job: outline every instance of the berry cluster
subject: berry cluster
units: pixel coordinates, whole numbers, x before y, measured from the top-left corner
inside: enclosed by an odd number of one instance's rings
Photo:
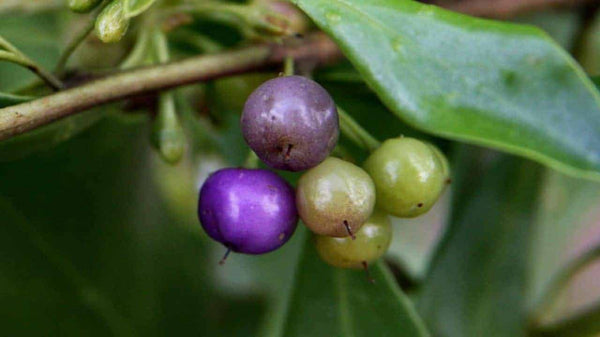
[[[201,224],[209,236],[225,245],[231,251],[252,254],[261,254],[277,249],[290,239],[296,227],[298,218],[314,233],[316,249],[323,260],[334,266],[345,268],[366,268],[368,264],[382,256],[390,245],[392,231],[387,214],[402,217],[415,217],[428,211],[438,199],[449,179],[449,167],[445,156],[433,145],[412,138],[402,137],[388,140],[370,154],[362,168],[343,160],[329,156],[337,143],[339,132],[339,120],[336,105],[325,89],[312,80],[298,76],[286,76],[269,80],[257,88],[247,99],[241,118],[243,136],[250,147],[263,162],[271,168],[292,171],[306,171],[299,180],[295,191],[286,181],[271,171],[259,169],[227,168],[212,174],[201,188],[198,209]]]

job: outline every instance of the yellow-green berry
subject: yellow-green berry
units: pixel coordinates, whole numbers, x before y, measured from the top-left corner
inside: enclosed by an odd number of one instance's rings
[[[330,265],[343,268],[363,268],[368,264],[380,258],[387,250],[391,242],[392,234],[391,225],[387,215],[383,211],[376,210],[355,235],[357,239],[353,240],[349,237],[340,238],[317,235],[315,238],[315,246],[321,258]]]
[[[387,140],[371,154],[364,164],[365,170],[371,175],[376,187],[377,203],[380,208],[392,215],[399,217],[415,217],[428,211],[439,198],[447,183],[449,172],[449,167],[443,154],[432,145],[413,138],[402,137]]]
[[[296,199],[299,215],[308,228],[316,234],[338,237],[351,236],[357,232],[373,211],[375,200],[375,188],[372,180],[364,170],[353,164],[330,156],[320,164],[306,172],[298,181]]]

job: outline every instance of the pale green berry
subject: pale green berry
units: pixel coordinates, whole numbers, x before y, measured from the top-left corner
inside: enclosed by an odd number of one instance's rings
[[[370,263],[380,258],[388,250],[392,237],[392,230],[388,216],[381,211],[376,210],[355,235],[355,241],[348,237],[340,238],[317,235],[315,238],[315,247],[321,258],[330,265],[343,268],[364,268]]]
[[[371,154],[364,164],[364,168],[371,176],[376,186],[378,207],[390,214],[399,217],[415,217],[428,211],[439,198],[447,183],[449,172],[449,167],[443,154],[432,145],[413,138],[403,137],[387,140]]]
[[[309,170],[300,178],[297,188],[297,206],[300,217],[309,229],[317,234],[338,237],[345,237],[357,232],[373,211],[375,200],[375,188],[372,180],[364,170],[353,164],[336,158],[330,157],[320,164]]]
[[[448,184],[451,182],[450,173],[450,166],[449,162],[447,158],[441,150],[436,146],[430,143],[427,143],[434,153],[435,153],[442,164],[443,172],[443,176],[444,174],[446,184]]]

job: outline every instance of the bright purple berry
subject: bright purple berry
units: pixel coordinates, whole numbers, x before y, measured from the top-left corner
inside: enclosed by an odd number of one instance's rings
[[[276,249],[289,240],[296,228],[298,217],[295,202],[295,193],[292,187],[283,179],[271,171],[259,169],[228,168],[217,171],[206,180],[201,189],[198,207],[198,214],[202,226],[209,236],[233,251],[250,254],[262,254]]]
[[[298,171],[312,168],[327,158],[337,143],[339,132],[338,114],[334,101],[324,88],[312,80],[299,76],[287,76],[273,79],[266,82],[256,89],[249,97],[245,104],[241,119],[242,132],[246,141],[260,159],[272,168],[294,171]]]

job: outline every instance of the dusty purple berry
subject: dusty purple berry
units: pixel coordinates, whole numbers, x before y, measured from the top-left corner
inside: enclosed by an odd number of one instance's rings
[[[202,226],[209,236],[233,251],[250,254],[262,254],[276,249],[289,240],[295,230],[298,218],[295,203],[294,190],[286,181],[271,171],[258,169],[226,168],[216,172],[207,179],[201,188],[198,206],[198,214]]]
[[[338,113],[334,101],[324,88],[312,80],[299,76],[287,76],[273,79],[266,82],[256,89],[249,97],[245,104],[241,119],[242,132],[246,141],[262,161],[273,168],[294,171],[299,171],[311,168],[323,161],[330,153],[336,145],[339,133]]]

